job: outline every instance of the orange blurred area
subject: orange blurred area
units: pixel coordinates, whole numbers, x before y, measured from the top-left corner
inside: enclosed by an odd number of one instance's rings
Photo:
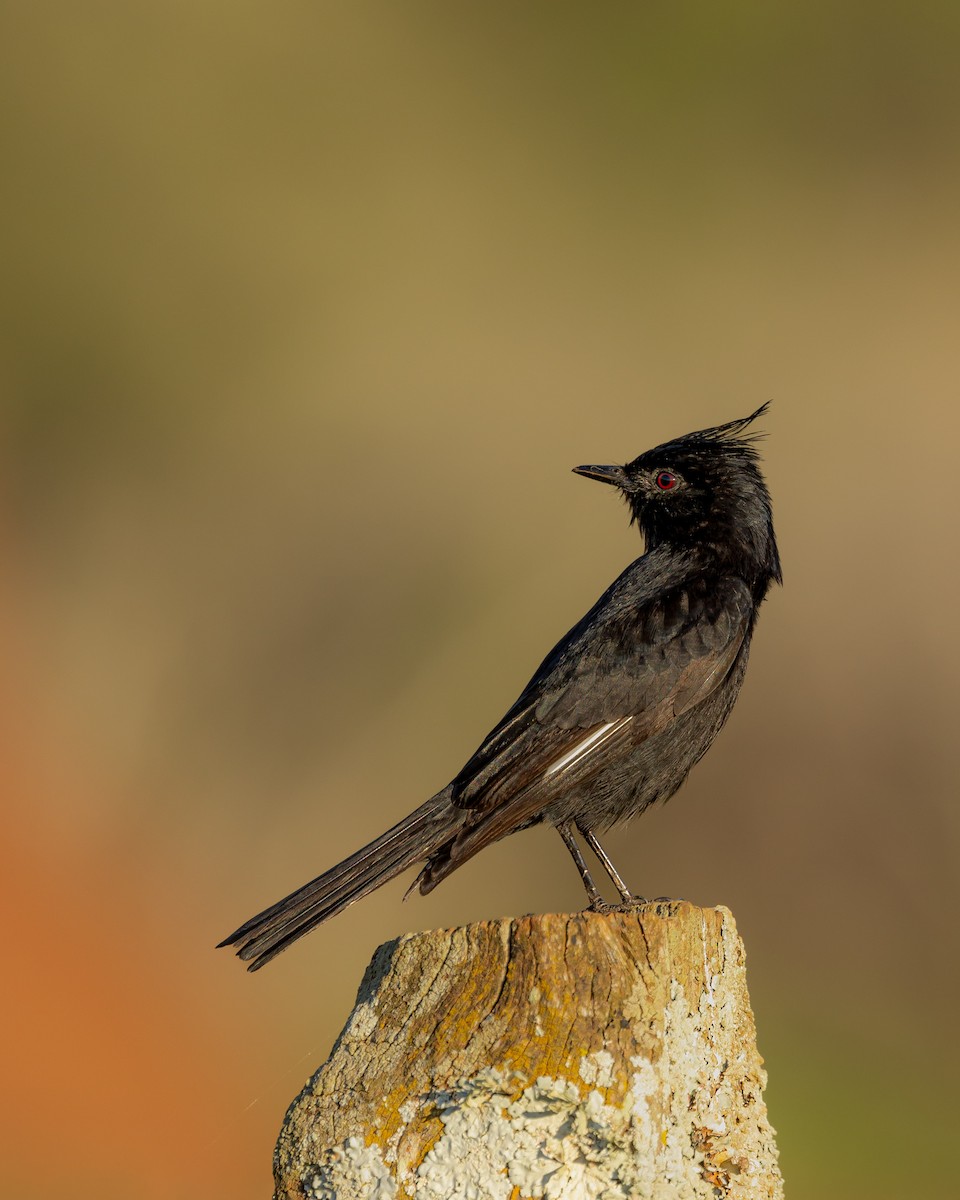
[[[4,945],[5,977],[2,1038],[5,1086],[0,1097],[0,1157],[11,1194],[54,1197],[78,1180],[82,1195],[156,1197],[218,1195],[249,1188],[258,1177],[264,1193],[269,1185],[269,1167],[253,1142],[223,1131],[225,1114],[242,1122],[244,1071],[238,1071],[231,1040],[242,1034],[190,985],[190,954],[180,954],[152,908],[138,862],[105,845],[77,847],[50,821],[53,775],[60,773],[57,804],[89,805],[90,773],[70,770],[76,763],[56,763],[56,752],[22,709],[29,685],[8,672],[0,709],[0,738],[7,749],[0,764],[0,791],[5,801],[2,821],[3,869],[0,873],[0,907],[6,915]],[[5,639],[3,660],[9,665],[20,657]],[[2,629],[10,635],[9,611]]]
[[[6,970],[15,982],[4,1005],[6,1085],[2,1104],[3,1152],[9,1179],[23,1194],[60,1195],[65,1177],[83,1180],[88,1194],[127,1196],[136,1181],[139,1196],[214,1195],[249,1186],[259,1175],[264,1191],[270,1178],[264,1158],[250,1142],[232,1138],[227,1157],[215,1151],[226,1096],[237,1095],[238,1075],[209,1008],[200,1011],[183,982],[151,953],[131,899],[137,892],[129,872],[109,863],[50,863],[49,848],[25,845],[22,830],[3,829],[9,860],[3,876],[2,900],[5,912],[16,915],[6,946]]]
[[[958,819],[955,739],[960,651],[951,630],[960,575],[956,557],[960,273],[960,11],[948,5],[563,9],[558,7],[106,3],[7,7],[0,17],[0,128],[5,144],[0,219],[0,530],[2,534],[0,745],[7,978],[0,1014],[7,1085],[0,1106],[0,1191],[23,1198],[268,1196],[272,1149],[284,1110],[337,1037],[373,948],[405,930],[581,904],[580,885],[555,834],[533,829],[486,851],[428,897],[401,904],[402,881],[363,902],[252,978],[215,943],[241,921],[380,833],[449,779],[515,697],[544,654],[642,547],[612,495],[569,473],[577,462],[626,460],[667,438],[743,415],[772,398],[762,446],[786,577],[764,607],[744,692],[729,726],[675,801],[611,837],[611,852],[637,891],[730,905],[747,944],[752,994],[789,1195],[826,1200],[937,1199],[954,1191],[953,1167]]]

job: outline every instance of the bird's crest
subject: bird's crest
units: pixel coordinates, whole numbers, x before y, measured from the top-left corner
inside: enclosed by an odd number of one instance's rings
[[[766,436],[763,431],[743,433],[754,421],[766,414],[770,406],[769,400],[749,415],[723,424],[686,435],[676,441],[685,444],[725,444],[734,443],[746,447]]]

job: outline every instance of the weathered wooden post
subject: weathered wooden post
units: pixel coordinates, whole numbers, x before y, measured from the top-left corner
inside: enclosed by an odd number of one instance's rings
[[[446,1200],[457,1195],[482,1200],[619,1200],[648,1197],[658,1200],[765,1200],[783,1197],[775,1144],[762,1095],[765,1081],[746,984],[743,947],[730,912],[670,901],[623,913],[531,916],[405,936],[378,949],[361,985],[356,1005],[327,1062],[311,1079],[286,1115],[275,1155],[276,1200],[392,1200]]]

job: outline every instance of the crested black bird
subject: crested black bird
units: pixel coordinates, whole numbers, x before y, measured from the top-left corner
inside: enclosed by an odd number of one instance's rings
[[[644,536],[645,550],[548,654],[518,699],[453,780],[397,825],[352,856],[243,924],[224,941],[255,971],[309,931],[416,863],[424,864],[412,887],[424,894],[489,843],[545,820],[556,827],[575,861],[592,907],[605,908],[574,836],[575,829],[595,853],[626,904],[634,900],[596,835],[673,795],[718,735],[739,694],[758,611],[772,581],[782,582],[769,498],[749,425],[768,408],[766,404],[748,417],[671,440],[621,466],[580,466],[575,472],[619,488]]]

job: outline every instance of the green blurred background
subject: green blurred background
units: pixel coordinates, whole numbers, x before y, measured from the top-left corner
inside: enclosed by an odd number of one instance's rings
[[[730,725],[677,800],[610,839],[639,890],[731,906],[745,938],[770,1105],[791,1200],[878,1200],[955,1195],[958,811],[955,754],[958,678],[955,446],[960,427],[960,8],[953,4],[294,4],[103,2],[3,5],[0,34],[3,151],[0,523],[5,549],[0,596],[4,941],[2,1163],[4,1195],[153,1200],[269,1196],[271,1150],[285,1107],[331,1047],[374,946],[406,930],[581,904],[580,883],[555,835],[534,830],[487,851],[431,896],[402,905],[399,882],[359,905],[254,978],[212,945],[239,922],[398,819],[455,772],[553,643],[640,548],[615,497],[569,473],[579,461],[625,460],[665,438],[742,415],[772,398],[763,448],[787,579],[765,607],[746,688]]]

